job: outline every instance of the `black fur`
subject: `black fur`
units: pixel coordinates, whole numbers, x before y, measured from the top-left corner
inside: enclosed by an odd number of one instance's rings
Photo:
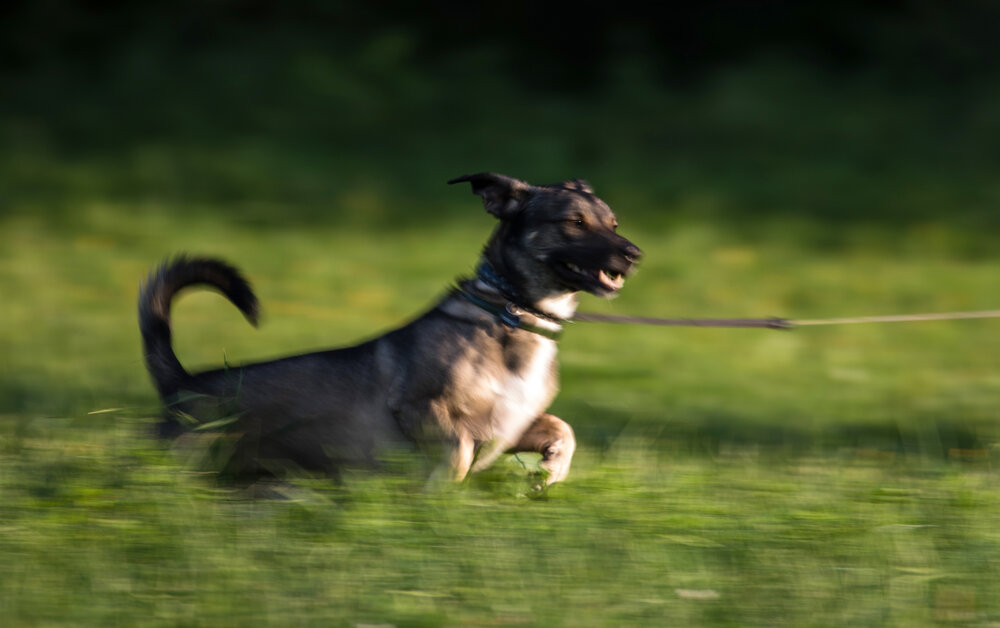
[[[190,376],[180,363],[173,350],[170,322],[170,305],[175,296],[186,287],[201,286],[217,290],[239,309],[252,325],[257,326],[259,314],[259,303],[248,281],[232,266],[220,260],[198,257],[187,257],[182,255],[164,262],[150,274],[145,283],[141,285],[138,306],[139,327],[143,341],[145,362],[159,394],[164,399],[172,397],[190,380]]]

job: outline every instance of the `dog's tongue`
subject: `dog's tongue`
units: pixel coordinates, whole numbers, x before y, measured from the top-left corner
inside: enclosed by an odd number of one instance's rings
[[[602,285],[612,290],[619,290],[624,284],[624,275],[618,274],[613,277],[603,270],[599,270],[597,273],[597,279]]]

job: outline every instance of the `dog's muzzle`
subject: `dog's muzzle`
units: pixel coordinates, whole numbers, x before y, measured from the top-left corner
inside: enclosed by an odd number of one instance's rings
[[[642,250],[622,237],[623,243],[605,254],[603,262],[595,263],[585,259],[586,256],[567,255],[567,257],[556,262],[555,270],[572,289],[585,291],[598,296],[608,297],[617,293],[624,285],[626,277],[631,274],[642,255]]]

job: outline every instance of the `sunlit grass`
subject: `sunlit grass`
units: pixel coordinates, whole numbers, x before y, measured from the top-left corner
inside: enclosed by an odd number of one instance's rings
[[[603,625],[679,623],[753,625],[933,625],[940,621],[996,618],[998,537],[991,522],[998,515],[994,473],[985,465],[869,457],[665,456],[642,439],[618,438],[604,454],[584,450],[571,483],[554,487],[544,499],[527,499],[519,465],[513,459],[462,486],[421,490],[419,480],[408,474],[349,474],[339,486],[318,479],[283,487],[284,500],[251,501],[221,489],[159,449],[134,437],[142,422],[118,414],[116,426],[99,432],[61,427],[22,440],[2,458],[3,535],[0,547],[8,565],[0,582],[4,615],[16,625],[287,625],[291,623],[426,625]]]
[[[531,500],[522,460],[512,459],[459,487],[428,487],[415,469],[377,475],[349,474],[342,484],[307,478],[278,489],[286,499],[255,501],[216,485],[199,467],[197,450],[169,450],[145,437],[158,405],[141,363],[134,304],[138,283],[161,258],[179,251],[223,256],[247,271],[264,303],[264,325],[256,331],[216,294],[190,293],[177,301],[176,348],[185,365],[236,363],[352,342],[406,321],[434,300],[458,274],[469,273],[492,221],[471,200],[468,216],[428,228],[254,227],[216,218],[133,212],[112,204],[84,209],[72,231],[26,216],[4,220],[0,243],[2,452],[0,456],[0,613],[10,625],[567,625],[909,625],[1000,620],[995,449],[1000,431],[999,337],[991,320],[790,331],[675,329],[576,324],[562,340],[563,390],[553,409],[574,425],[581,442],[570,480]],[[754,236],[697,220],[666,227],[620,208],[622,227],[648,254],[639,273],[613,303],[584,298],[584,309],[656,316],[826,316],[991,308],[1000,285],[994,259],[964,256],[948,231],[844,235],[841,246],[826,250],[793,232]]]

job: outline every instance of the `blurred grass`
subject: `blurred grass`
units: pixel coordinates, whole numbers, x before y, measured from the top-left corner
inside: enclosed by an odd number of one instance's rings
[[[240,626],[245,625],[663,625],[929,625],[986,620],[995,616],[997,554],[995,473],[985,464],[962,465],[913,459],[664,456],[641,439],[622,439],[601,457],[584,448],[572,482],[555,487],[544,501],[518,497],[520,468],[510,460],[461,488],[422,492],[414,476],[349,475],[340,487],[324,481],[300,482],[283,501],[244,501],[215,489],[202,477],[178,467],[177,460],[135,441],[136,422],[119,414],[116,427],[102,432],[57,428],[62,439],[26,439],[4,457],[3,492],[4,533],[0,545],[8,566],[0,583],[2,606],[8,625]]]
[[[214,294],[187,294],[175,308],[176,348],[186,366],[236,363],[353,342],[402,323],[431,303],[458,274],[470,272],[492,223],[466,189],[448,189],[444,179],[489,168],[541,182],[584,176],[618,212],[623,231],[647,252],[641,270],[613,303],[584,298],[584,309],[652,316],[785,316],[795,318],[997,308],[997,91],[895,94],[875,76],[819,81],[797,66],[767,61],[734,69],[683,93],[653,86],[642,67],[622,61],[607,92],[578,99],[524,93],[500,76],[467,81],[467,95],[440,78],[400,72],[387,43],[369,59],[329,68],[321,58],[300,58],[268,100],[247,77],[215,81],[233,62],[208,59],[190,80],[218,111],[194,109],[199,94],[159,87],[149,107],[108,108],[143,92],[142,67],[125,64],[68,108],[37,83],[3,104],[0,185],[0,507],[0,614],[10,626],[475,625],[922,625],[999,622],[996,447],[1000,439],[1000,338],[994,321],[802,329],[791,332],[573,325],[562,342],[563,390],[553,409],[573,424],[581,443],[569,482],[536,501],[526,498],[522,456],[459,487],[422,492],[418,473],[349,476],[342,486],[304,478],[287,488],[287,501],[251,501],[214,486],[185,452],[168,450],[144,436],[159,410],[141,362],[134,310],[137,284],[161,258],[182,251],[224,256],[248,272],[264,304],[264,325],[255,331]],[[443,68],[441,76],[469,76],[467,68]]]

